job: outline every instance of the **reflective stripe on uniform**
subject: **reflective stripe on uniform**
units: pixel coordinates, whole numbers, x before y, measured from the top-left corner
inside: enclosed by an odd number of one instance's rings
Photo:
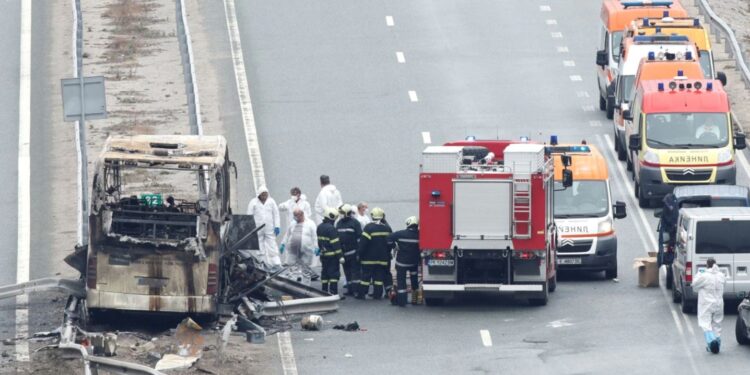
[[[356,231],[352,228],[340,228],[336,230],[339,232],[354,232]]]
[[[339,242],[339,240],[341,239],[337,238],[329,241],[331,242],[329,243],[333,244]]]
[[[419,240],[417,239],[399,239],[396,241],[407,243],[419,243]]]
[[[405,267],[405,268],[410,267],[414,267],[417,265],[411,264],[404,264],[397,261],[395,263],[396,266]]]
[[[381,281],[376,281],[372,284],[382,286],[383,284],[383,282]]]
[[[389,262],[385,261],[362,261],[361,264],[364,265],[378,265],[387,266]]]
[[[357,250],[353,250],[349,251],[343,254],[346,256],[348,256],[356,254]]]
[[[370,284],[370,282],[368,281],[360,281],[360,285],[364,285],[369,286]]]
[[[368,233],[364,232],[363,231],[362,236],[367,238],[368,240],[372,238],[371,237]]]
[[[405,290],[398,290],[397,292],[400,294],[406,294],[407,292],[407,290],[403,289]]]
[[[388,232],[374,232],[369,234],[371,235],[369,236],[376,237],[386,237],[391,234]]]
[[[323,236],[318,236],[318,240],[325,241],[330,241],[330,238]]]

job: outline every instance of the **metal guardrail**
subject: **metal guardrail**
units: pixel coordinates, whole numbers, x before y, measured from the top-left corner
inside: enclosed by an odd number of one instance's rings
[[[722,19],[716,14],[708,3],[708,0],[696,0],[698,3],[700,12],[708,18],[714,30],[719,29],[731,46],[731,51],[727,48],[727,52],[734,57],[737,63],[737,67],[740,71],[747,87],[750,88],[750,70],[747,66],[743,52],[734,32],[723,19]]]
[[[338,303],[340,299],[338,295],[322,297],[305,298],[297,300],[293,300],[273,302],[264,302],[259,315],[266,316],[273,316],[301,314],[316,312],[323,312],[334,311],[338,309]]]
[[[73,280],[55,277],[47,278],[33,280],[19,284],[3,286],[0,287],[0,300],[34,292],[45,291],[57,291],[66,292],[77,297],[84,298],[85,294],[84,284],[82,280]]]
[[[184,0],[175,0],[177,27],[177,36],[179,43],[180,50],[186,89],[189,119],[191,127],[191,134],[198,135],[203,135],[202,121],[200,114],[200,103],[194,63],[194,58],[189,28],[187,18]]]

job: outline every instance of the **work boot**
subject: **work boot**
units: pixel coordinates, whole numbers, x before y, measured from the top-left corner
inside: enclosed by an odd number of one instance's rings
[[[714,354],[718,354],[720,350],[720,342],[717,340],[713,340],[709,345],[710,352]]]
[[[396,298],[398,306],[402,307],[406,307],[408,296],[406,292],[407,291],[399,291],[396,296]]]
[[[412,292],[411,301],[412,305],[417,305],[421,304],[421,291],[417,289]]]

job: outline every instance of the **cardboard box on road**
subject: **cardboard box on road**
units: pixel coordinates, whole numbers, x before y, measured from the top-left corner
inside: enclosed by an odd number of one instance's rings
[[[635,258],[634,261],[633,268],[638,270],[638,283],[639,287],[659,287],[659,270],[656,257],[656,252],[649,252],[649,257],[643,257]]]

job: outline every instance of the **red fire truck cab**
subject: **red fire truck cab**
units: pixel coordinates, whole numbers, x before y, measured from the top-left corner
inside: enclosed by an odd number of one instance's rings
[[[427,147],[423,152],[420,177],[420,246],[423,258],[423,294],[427,305],[434,305],[463,293],[509,294],[521,298],[528,298],[531,305],[545,305],[556,286],[556,232],[553,212],[554,180],[553,161],[545,152],[545,145],[516,141],[462,141]]]

